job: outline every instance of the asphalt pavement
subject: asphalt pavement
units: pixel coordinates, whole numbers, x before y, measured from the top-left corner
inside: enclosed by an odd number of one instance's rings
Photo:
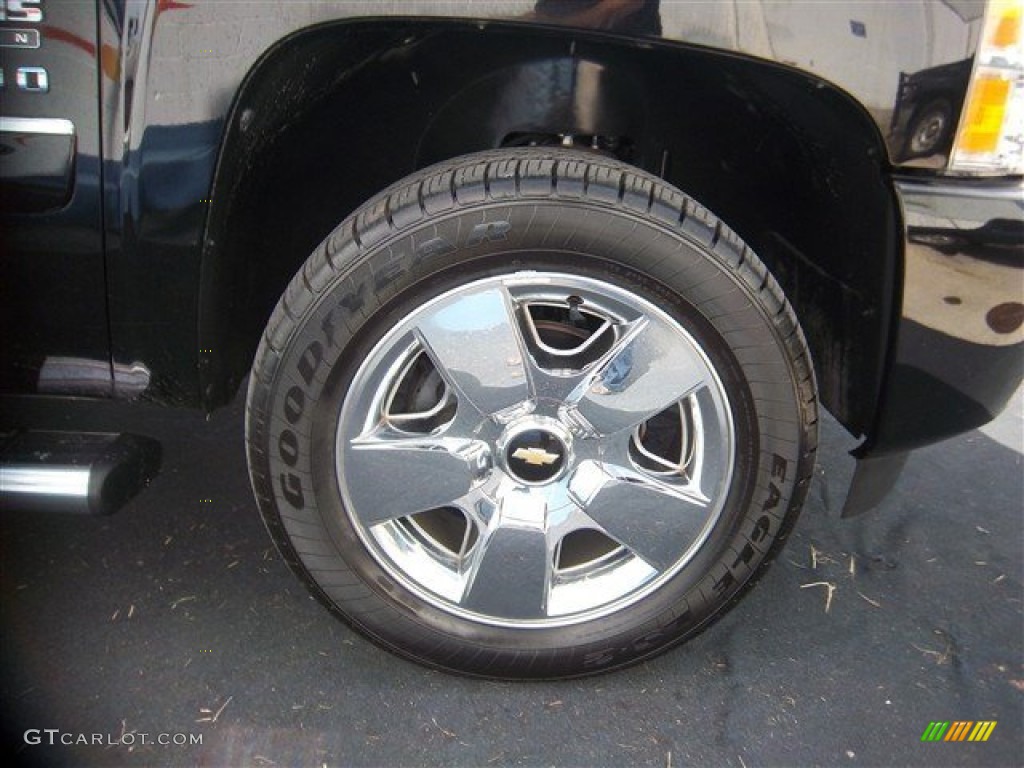
[[[629,670],[577,681],[521,684],[472,680],[440,673],[397,659],[364,640],[311,599],[274,551],[250,497],[243,454],[240,401],[207,421],[201,414],[137,406],[129,410],[133,429],[164,442],[163,470],[144,494],[109,519],[5,513],[0,520],[4,748],[24,765],[362,766],[607,766],[1024,765],[1024,540],[1020,398],[996,426],[913,454],[898,488],[875,513],[844,522],[838,517],[853,462],[844,454],[854,443],[834,422],[825,421],[817,475],[801,520],[781,556],[752,593],[724,619],[684,646]],[[986,742],[921,741],[934,721],[996,722]]]

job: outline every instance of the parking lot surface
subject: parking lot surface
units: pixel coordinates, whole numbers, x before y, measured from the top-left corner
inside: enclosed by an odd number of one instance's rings
[[[244,463],[240,402],[208,421],[201,415],[134,407],[131,428],[163,440],[163,470],[146,492],[110,519],[7,513],[0,518],[4,742],[19,764],[56,765],[642,766],[879,765],[1021,765],[1024,761],[1024,645],[1020,399],[995,426],[913,454],[897,489],[877,512],[845,522],[838,517],[853,462],[845,454],[853,442],[833,421],[825,422],[815,482],[801,520],[775,565],[740,605],[698,638],[652,661],[617,673],[574,681],[521,684],[465,679],[421,668],[380,650],[338,621],[306,593],[275,552],[251,500]],[[984,743],[920,740],[934,721],[996,722]]]

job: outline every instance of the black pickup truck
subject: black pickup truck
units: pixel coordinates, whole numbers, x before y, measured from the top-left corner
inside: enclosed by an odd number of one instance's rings
[[[214,410],[247,388],[245,441],[256,504],[284,559],[325,604],[383,647],[439,668],[492,677],[562,677],[612,669],[652,655],[695,634],[737,601],[777,552],[795,522],[813,473],[819,404],[860,440],[846,515],[873,508],[895,481],[908,451],[989,422],[1020,383],[1022,364],[1024,85],[1020,4],[1012,0],[879,3],[663,2],[648,0],[519,0],[464,2],[186,2],[182,0],[5,0],[0,6],[0,391],[2,395],[0,498],[8,508],[110,512],[142,487],[158,466],[159,446],[145,435],[40,430],[26,404],[132,400]],[[945,93],[941,142],[924,128],[908,152],[912,74],[956,64],[958,92]]]

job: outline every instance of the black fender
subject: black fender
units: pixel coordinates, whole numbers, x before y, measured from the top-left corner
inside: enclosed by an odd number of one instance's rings
[[[202,402],[208,408],[228,401],[249,368],[259,335],[284,287],[319,241],[345,216],[373,194],[419,168],[456,155],[500,146],[530,135],[599,137],[618,149],[620,157],[675,184],[710,208],[750,243],[780,281],[800,317],[813,354],[823,403],[856,435],[868,432],[873,423],[886,368],[893,316],[898,314],[902,254],[898,203],[891,182],[883,137],[865,109],[840,89],[805,72],[750,57],[687,44],[650,41],[536,25],[428,19],[375,19],[329,23],[298,32],[274,46],[253,67],[237,94],[224,128],[203,247],[198,305],[199,349],[201,382]]]

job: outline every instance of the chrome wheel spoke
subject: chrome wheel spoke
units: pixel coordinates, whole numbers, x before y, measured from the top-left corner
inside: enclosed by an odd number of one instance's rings
[[[708,517],[708,501],[694,494],[635,472],[614,472],[593,462],[584,462],[578,468],[570,483],[570,492],[587,516],[596,523],[612,538],[659,571],[663,571],[675,563],[700,536]]]
[[[476,478],[489,469],[490,455],[485,443],[465,438],[418,436],[398,436],[386,432],[387,438],[377,434],[350,441],[343,463],[349,497],[363,524],[370,526],[450,504],[466,495],[470,490]]]
[[[622,336],[571,396],[565,415],[583,428],[601,435],[607,435],[635,427],[689,394],[710,379],[710,373],[706,364],[695,352],[679,342],[678,331],[661,321],[640,318],[624,326]]]
[[[514,491],[504,495],[491,526],[476,547],[462,604],[467,609],[487,615],[519,619],[535,619],[544,617],[553,568],[552,556],[544,529],[545,503],[538,497],[522,491]]]
[[[502,287],[491,287],[459,292],[430,307],[416,322],[416,335],[440,372],[458,392],[460,401],[468,402],[483,415],[490,415],[507,409],[529,399],[531,395],[523,347],[508,295]]]

